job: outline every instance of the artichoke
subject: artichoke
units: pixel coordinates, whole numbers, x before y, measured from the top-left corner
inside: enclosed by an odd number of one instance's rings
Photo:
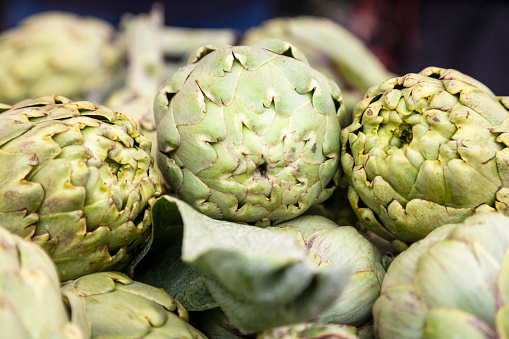
[[[2,330],[1,337],[10,339],[41,338],[69,338],[77,339],[90,337],[90,330],[85,309],[76,296],[71,293],[60,291],[60,283],[55,266],[51,259],[40,247],[9,232],[4,228],[0,226],[0,290],[0,326]]]
[[[202,213],[216,219],[265,225],[290,219],[299,216],[311,206],[328,198],[334,190],[331,182],[339,167],[339,145],[340,121],[344,116],[340,89],[334,82],[309,66],[304,55],[291,44],[275,39],[266,39],[249,46],[205,47],[196,51],[189,59],[189,64],[173,74],[164,84],[156,96],[154,110],[157,125],[158,165],[167,182],[180,197]]]
[[[123,46],[114,29],[109,23],[92,17],[82,17],[66,12],[47,12],[32,16],[22,21],[20,25],[4,32],[0,36],[0,101],[11,104],[25,99],[47,95],[60,94],[76,100],[88,98],[100,99],[114,86],[117,79],[121,77],[122,66]]]
[[[360,338],[358,329],[352,326],[332,324],[310,323],[305,323],[301,324],[297,324],[285,327],[276,328],[263,331],[257,334],[256,339],[336,339],[358,339]]]
[[[62,290],[76,295],[86,307],[91,326],[92,338],[163,338],[186,339],[207,339],[204,335],[188,323],[188,314],[181,304],[161,289],[132,280],[122,273],[114,272],[100,272],[84,276],[76,280],[71,281],[63,285]]]
[[[460,222],[472,214],[493,211],[509,214],[509,155],[507,131],[509,127],[508,110],[487,87],[476,80],[455,70],[429,67],[417,74],[410,74],[388,80],[368,91],[364,99],[355,106],[353,123],[343,130],[341,136],[342,153],[341,157],[342,167],[349,184],[349,201],[360,220],[376,234],[392,242],[395,249],[404,250],[408,244],[423,238],[436,227],[444,224]]]
[[[344,27],[326,17],[306,16],[299,16],[295,17],[278,17],[267,20],[260,25],[251,28],[242,36],[241,45],[250,44],[264,38],[279,38],[292,44],[304,53],[308,59],[311,66],[334,80],[341,87],[344,104],[349,118],[355,105],[369,88],[394,76],[365,45],[361,40]]]
[[[150,236],[152,220],[149,207],[161,189],[152,165],[153,159],[150,155],[151,142],[141,135],[136,124],[120,113],[116,113],[103,106],[98,106],[86,101],[74,102],[64,97],[51,96],[23,101],[0,114],[0,160],[2,164],[0,194],[0,224],[15,233],[40,245],[51,255],[57,266],[62,280],[72,279],[91,272],[109,269],[123,269]]]
[[[326,311],[312,318],[316,322],[360,326],[367,322],[371,317],[372,306],[379,296],[383,279],[385,274],[385,270],[381,263],[381,256],[377,249],[352,226],[339,226],[327,218],[320,216],[305,215],[285,222],[272,229],[279,230],[291,234],[301,245],[305,247],[318,263],[332,262],[344,267],[353,267],[353,274],[345,289],[331,306]]]
[[[509,338],[509,217],[498,213],[484,213],[466,218],[462,223],[443,225],[432,232],[425,238],[415,243],[395,258],[388,270],[382,286],[382,294],[373,307],[374,329],[376,338]]]

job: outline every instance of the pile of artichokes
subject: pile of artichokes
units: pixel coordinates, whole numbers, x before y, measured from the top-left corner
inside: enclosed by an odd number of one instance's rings
[[[229,30],[185,29],[165,26],[158,6],[149,13],[125,16],[119,29],[99,20],[60,12],[37,15],[0,35],[0,161],[0,336],[8,338],[252,338],[264,339],[373,338],[509,338],[509,97],[496,96],[486,85],[456,70],[433,67],[400,76],[390,73],[365,46],[346,29],[327,19],[307,17],[275,18],[242,34]]]

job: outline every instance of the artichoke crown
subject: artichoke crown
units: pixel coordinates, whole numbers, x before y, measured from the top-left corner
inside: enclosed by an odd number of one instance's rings
[[[388,80],[376,87],[372,87],[355,109],[353,123],[342,131],[342,166],[350,185],[350,201],[361,220],[377,234],[389,240],[399,239],[405,242],[413,242],[422,238],[437,226],[449,223],[459,222],[473,213],[497,210],[506,213],[507,209],[508,178],[507,161],[507,141],[508,111],[501,101],[485,86],[474,79],[454,70],[430,67],[417,74],[410,74]]]
[[[206,47],[197,50],[189,59],[189,64],[173,74],[166,82],[156,97],[155,112],[159,152],[158,160],[162,173],[175,191],[185,200],[203,213],[218,219],[252,223],[262,220],[274,222],[290,219],[303,213],[308,207],[329,197],[334,188],[328,187],[339,166],[339,146],[340,118],[344,113],[339,88],[333,81],[311,68],[300,51],[288,43],[275,39],[266,39],[249,46]]]

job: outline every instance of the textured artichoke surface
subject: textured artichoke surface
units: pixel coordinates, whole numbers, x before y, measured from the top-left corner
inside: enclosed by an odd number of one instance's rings
[[[0,188],[0,224],[13,232],[42,246],[51,256],[57,265],[62,281],[97,271],[125,267],[143,241],[150,235],[152,219],[148,208],[160,191],[159,181],[153,170],[153,159],[150,155],[151,142],[141,135],[135,123],[120,113],[116,113],[103,106],[96,106],[86,101],[74,102],[64,97],[52,96],[23,101],[0,114],[0,156],[2,184]]]
[[[28,98],[57,94],[69,97],[75,100],[84,99],[90,96],[101,98],[114,84],[117,74],[121,69],[122,46],[116,35],[114,28],[106,22],[95,18],[77,16],[73,14],[64,12],[47,12],[27,18],[19,26],[3,32],[0,37],[0,101],[12,104]]]
[[[168,183],[179,196],[201,212],[217,219],[251,223],[275,223],[293,218],[303,213],[311,206],[328,198],[335,188],[330,184],[339,167],[339,146],[340,120],[344,113],[340,90],[334,82],[309,66],[303,54],[289,43],[276,39],[266,39],[249,46],[205,47],[196,51],[189,59],[190,63],[176,72],[165,82],[155,99],[154,110],[157,126],[158,150],[158,165]]]
[[[380,294],[382,282],[386,273],[381,263],[381,256],[377,249],[352,226],[339,226],[332,221],[322,216],[305,215],[285,222],[275,228],[294,236],[297,241],[304,246],[319,264],[328,263],[334,263],[341,266],[352,268],[352,275],[344,290],[336,301],[324,312],[313,318],[315,322],[358,326],[362,325],[371,318],[371,312],[373,304]]]
[[[0,337],[12,339],[39,338],[73,338],[77,339],[90,337],[90,330],[85,309],[75,295],[60,290],[60,281],[54,264],[51,259],[42,248],[11,233],[4,228],[0,226]]]
[[[122,273],[114,272],[101,272],[91,274],[69,282],[62,287],[63,291],[69,292],[79,297],[81,301],[86,307],[91,326],[92,338],[151,338],[196,339],[207,339],[204,335],[188,323],[188,314],[185,308],[162,289],[138,282],[132,280]]]
[[[422,238],[435,228],[443,224],[460,222],[474,213],[496,211],[508,214],[509,186],[508,112],[503,100],[498,98],[484,85],[472,78],[454,70],[429,67],[417,74],[410,74],[388,80],[368,91],[364,99],[356,105],[353,123],[343,130],[341,137],[342,151],[341,160],[344,173],[349,182],[349,199],[360,220],[376,234],[393,242],[393,246],[403,249],[410,243]]]
[[[486,213],[471,216],[459,224],[448,224],[438,228],[425,238],[414,244],[395,258],[388,270],[383,283],[381,296],[376,302],[373,309],[375,336],[380,339],[389,338],[509,338],[509,217],[498,213]]]

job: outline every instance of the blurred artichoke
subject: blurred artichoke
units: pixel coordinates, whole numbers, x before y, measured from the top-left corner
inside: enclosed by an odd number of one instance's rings
[[[349,200],[360,220],[376,234],[392,242],[394,247],[403,250],[411,243],[423,238],[436,227],[444,224],[460,222],[472,214],[496,210],[509,215],[509,162],[508,135],[509,126],[508,111],[487,87],[476,80],[457,71],[430,67],[418,73],[391,79],[368,91],[365,98],[357,104],[354,113],[354,122],[342,131],[341,138],[342,151],[341,160],[345,175],[349,182]]]
[[[62,290],[78,296],[86,308],[91,325],[92,338],[163,338],[186,339],[207,339],[204,335],[188,323],[188,314],[181,304],[161,289],[132,280],[122,273],[114,272],[102,272],[91,274],[69,282],[63,286]]]
[[[242,37],[241,44],[250,44],[265,38],[276,38],[285,40],[301,50],[307,57],[312,67],[316,68],[339,83],[341,88],[356,89],[363,92],[393,76],[367,47],[364,43],[346,28],[327,18],[308,16],[299,16],[297,17],[281,17],[268,20],[261,25],[250,28]]]
[[[27,98],[57,94],[67,96],[74,100],[85,99],[101,99],[113,86],[120,76],[123,47],[113,27],[105,21],[89,17],[81,17],[65,12],[46,12],[27,18],[16,27],[3,32],[0,37],[0,101],[12,104]]]
[[[352,326],[332,324],[308,323],[298,324],[263,331],[256,335],[256,339],[331,339],[359,339],[357,327]]]
[[[365,45],[361,40],[344,27],[333,21],[324,17],[302,16],[295,17],[280,17],[267,20],[259,26],[251,27],[243,36],[240,44],[250,44],[264,38],[277,38],[289,42],[303,52],[308,59],[311,66],[321,72],[330,77],[340,86],[347,111],[351,111],[356,103],[370,87],[378,84],[394,76]]]
[[[334,82],[310,67],[302,53],[290,44],[276,39],[266,39],[252,45],[218,48],[208,46],[198,50],[190,57],[189,64],[173,74],[165,83],[157,95],[154,105],[158,143],[158,164],[165,178],[179,196],[201,212],[214,218],[240,222],[267,224],[290,219],[302,214],[311,206],[328,198],[335,188],[328,185],[338,170],[340,121],[344,116],[340,90]]]
[[[372,307],[380,292],[385,271],[381,263],[381,256],[375,247],[354,228],[350,226],[339,226],[327,218],[320,216],[305,215],[298,218],[285,222],[273,229],[282,231],[293,235],[301,245],[305,247],[318,263],[325,262],[332,262],[345,267],[349,266],[353,268],[353,274],[345,289],[336,301],[324,312],[313,318],[315,322],[360,326],[370,319]]]
[[[78,296],[85,307],[91,324],[93,338],[163,338],[186,339],[207,339],[204,335],[188,323],[189,317],[185,308],[162,289],[131,280],[125,274],[117,272],[100,272],[90,274],[68,282],[63,286],[62,290]]]
[[[422,240],[410,246],[407,250],[396,257],[389,268],[382,286],[382,294],[373,307],[374,327],[376,337],[381,339],[390,338],[509,338],[509,218],[499,213],[488,213],[471,216],[459,224],[449,224],[438,228]]]
[[[1,337],[10,339],[41,338],[70,338],[77,339],[90,337],[90,330],[85,309],[74,294],[60,291],[60,283],[55,266],[47,254],[38,246],[10,233],[4,228],[0,227],[0,319]]]
[[[64,97],[52,96],[22,101],[0,115],[0,161],[2,165],[0,195],[0,224],[13,232],[42,246],[53,257],[63,281],[100,270],[124,268],[151,233],[151,215],[148,208],[161,188],[152,166],[153,160],[150,154],[151,142],[141,135],[135,123],[121,114],[85,101],[74,102]]]

